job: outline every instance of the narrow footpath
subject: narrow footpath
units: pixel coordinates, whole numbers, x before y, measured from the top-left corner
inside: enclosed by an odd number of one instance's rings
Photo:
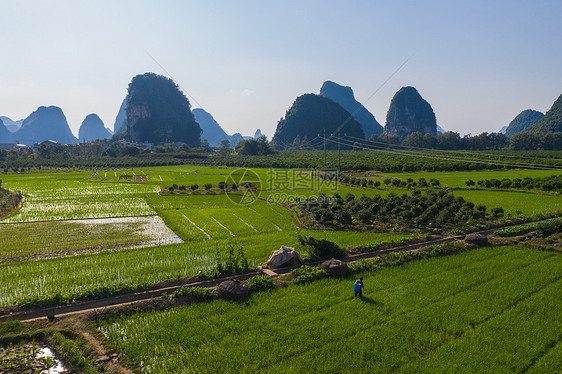
[[[102,299],[78,301],[72,304],[43,308],[15,309],[7,313],[3,311],[0,315],[0,322],[12,320],[29,321],[44,318],[51,319],[68,315],[88,313],[142,302],[160,297],[166,293],[170,293],[181,287],[214,287],[226,280],[245,280],[257,275],[264,273],[272,277],[276,277],[291,272],[295,267],[289,267],[278,269],[265,269],[260,272],[256,271],[203,281],[192,281],[186,278],[183,283],[176,281],[168,283],[164,282],[161,286],[154,288]],[[350,255],[339,259],[347,263],[352,263],[361,259],[371,258],[392,252],[415,251],[428,246],[464,239],[466,235],[458,235],[439,239],[411,244],[403,245],[381,250]],[[498,228],[475,232],[487,236],[499,229]],[[322,262],[315,262],[307,264],[314,267]]]

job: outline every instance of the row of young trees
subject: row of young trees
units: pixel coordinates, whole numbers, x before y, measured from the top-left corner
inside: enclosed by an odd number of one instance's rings
[[[562,175],[553,175],[546,177],[541,177],[533,178],[527,177],[522,179],[518,178],[513,179],[505,178],[501,180],[493,178],[488,180],[479,180],[477,183],[469,179],[464,183],[468,186],[472,186],[477,185],[484,188],[515,189],[539,189],[545,191],[562,191]]]
[[[384,178],[383,181],[364,178],[360,178],[356,177],[344,175],[340,177],[340,181],[343,183],[354,185],[362,187],[377,188],[381,186],[382,184],[387,185],[391,185],[395,187],[412,188],[440,187],[440,181],[434,178],[430,179],[429,183],[425,178],[419,178],[418,182],[411,178],[407,178],[406,180],[402,180],[397,178]]]
[[[237,191],[242,187],[247,190],[257,190],[257,185],[249,182],[228,184],[227,182],[221,180],[216,186],[219,190],[225,191],[229,189],[232,191]],[[200,190],[201,186],[205,191],[209,191],[215,187],[214,184],[207,183],[200,186],[197,184],[193,184],[189,186],[173,184],[166,189],[170,192],[174,192],[175,190],[182,191],[186,191],[189,189],[193,192]]]

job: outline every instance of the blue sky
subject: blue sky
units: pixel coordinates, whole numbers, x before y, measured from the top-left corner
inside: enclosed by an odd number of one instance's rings
[[[258,127],[271,138],[279,120],[297,96],[310,92],[317,93],[325,79],[353,87],[356,96],[383,126],[392,95],[402,86],[413,85],[432,106],[441,127],[464,134],[497,131],[524,109],[547,110],[562,92],[562,1],[239,1],[21,1],[2,0],[0,6],[1,64],[0,75],[0,114],[15,119],[24,118],[41,105],[56,105],[62,108],[75,134],[86,115],[96,112],[110,129],[133,75],[149,71],[167,75],[149,55],[153,56],[188,94],[193,108],[201,107],[211,113],[228,133],[253,134]],[[385,80],[410,57],[409,62],[384,85]]]

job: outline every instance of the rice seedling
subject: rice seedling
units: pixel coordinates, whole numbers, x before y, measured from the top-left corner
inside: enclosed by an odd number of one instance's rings
[[[61,255],[69,255],[79,252],[111,250],[128,247],[162,244],[181,241],[175,233],[170,230],[158,216],[148,216],[146,217],[130,217],[103,219],[18,223],[0,225],[0,236],[11,239],[0,241],[0,262],[21,260],[28,256],[32,256],[40,258]]]
[[[215,373],[265,372],[269,373],[318,371],[343,373],[372,372],[438,372],[454,370],[483,371],[533,371],[535,365],[560,370],[560,361],[555,361],[562,319],[557,311],[562,305],[562,300],[557,296],[562,290],[561,256],[555,254],[506,248],[484,248],[455,255],[417,261],[363,275],[366,287],[363,299],[354,298],[352,291],[353,278],[326,279],[303,285],[256,293],[247,302],[236,303],[219,300],[161,311],[142,312],[102,323],[103,332],[145,372],[172,373],[178,370]]]

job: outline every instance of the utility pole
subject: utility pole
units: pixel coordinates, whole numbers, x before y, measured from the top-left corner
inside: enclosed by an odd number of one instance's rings
[[[336,179],[336,186],[337,186],[339,182],[340,170],[340,165],[341,167],[340,161],[341,157],[340,159],[341,154],[340,147],[340,129],[338,129],[338,167]]]
[[[326,130],[324,127],[324,172],[326,169]]]

